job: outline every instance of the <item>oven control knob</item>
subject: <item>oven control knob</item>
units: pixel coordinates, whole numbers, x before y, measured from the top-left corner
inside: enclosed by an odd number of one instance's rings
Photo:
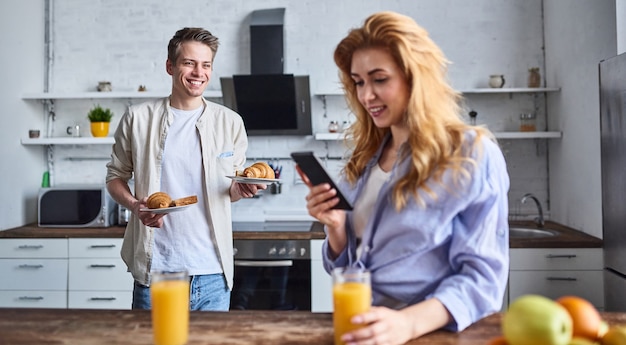
[[[291,257],[296,255],[297,251],[296,248],[290,248],[289,252],[289,256]]]
[[[300,256],[305,256],[306,254],[306,248],[300,248]]]
[[[238,249],[235,247],[233,247],[233,256],[236,256],[238,252]]]
[[[269,255],[273,255],[272,256],[277,254],[277,250],[276,247],[271,247],[268,252]]]
[[[284,256],[287,252],[287,249],[284,247],[280,249],[278,253],[280,256]]]

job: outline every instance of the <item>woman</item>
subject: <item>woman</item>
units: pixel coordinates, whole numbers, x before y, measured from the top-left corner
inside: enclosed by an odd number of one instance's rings
[[[460,116],[460,95],[446,83],[447,60],[425,30],[408,17],[390,12],[371,15],[361,28],[352,30],[337,46],[334,55],[348,102],[357,119],[349,133],[353,138],[352,153],[343,170],[339,186],[355,206],[353,211],[330,209],[339,201],[328,184],[313,186],[303,173],[297,169],[311,190],[306,199],[309,213],[324,224],[327,236],[323,248],[324,264],[327,271],[339,266],[360,265],[370,270],[372,275],[373,306],[371,310],[352,319],[353,323],[362,324],[364,328],[342,335],[347,344],[401,344],[437,329],[460,331],[479,319],[500,310],[508,274],[508,195],[509,181],[503,156],[492,136],[486,129],[465,124]]]

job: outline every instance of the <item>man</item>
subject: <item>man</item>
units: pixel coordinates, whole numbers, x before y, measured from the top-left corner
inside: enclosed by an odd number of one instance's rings
[[[185,28],[178,31],[169,42],[166,70],[172,77],[172,89],[170,97],[130,106],[118,125],[106,179],[108,191],[115,200],[133,212],[126,229],[121,254],[134,278],[133,309],[147,309],[151,308],[149,291],[150,271],[165,271],[186,270],[191,277],[190,308],[194,310],[228,310],[233,280],[233,255],[231,213],[230,202],[254,196],[258,189],[266,189],[264,185],[240,184],[225,178],[243,167],[248,143],[243,121],[238,114],[225,107],[205,100],[202,95],[210,80],[213,69],[213,63],[219,42],[209,31],[199,28]],[[173,199],[197,194],[199,202],[180,212],[160,214],[139,210],[146,207],[147,196],[158,191],[168,193]],[[130,191],[128,180],[134,179],[134,195]]]

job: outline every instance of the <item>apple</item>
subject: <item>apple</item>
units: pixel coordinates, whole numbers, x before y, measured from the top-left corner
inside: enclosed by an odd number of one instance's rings
[[[504,314],[502,322],[502,327],[503,333],[509,345],[568,345],[572,338],[573,330],[573,322],[571,316],[565,308],[553,300],[543,296],[537,295],[525,295],[518,298],[512,303]]]

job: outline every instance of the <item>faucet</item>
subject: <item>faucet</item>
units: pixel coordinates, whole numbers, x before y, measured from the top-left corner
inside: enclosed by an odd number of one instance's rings
[[[542,207],[539,200],[531,193],[527,193],[522,197],[521,202],[523,204],[525,203],[527,199],[532,198],[535,203],[537,207],[538,211],[538,217],[534,218],[536,219],[534,220],[538,227],[544,227],[545,224],[544,219]]]

